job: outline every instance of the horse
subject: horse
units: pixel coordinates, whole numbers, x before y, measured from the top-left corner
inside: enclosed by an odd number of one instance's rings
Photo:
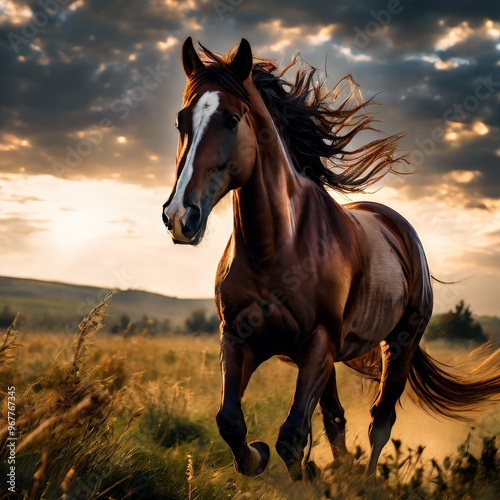
[[[255,369],[274,355],[298,366],[295,392],[287,418],[279,430],[276,448],[292,480],[307,478],[317,470],[304,450],[311,440],[311,414],[320,403],[325,430],[335,459],[347,454],[344,411],[337,392],[335,362],[342,362],[379,384],[375,401],[371,407],[369,474],[375,474],[380,453],[388,441],[396,418],[395,408],[408,380],[415,400],[432,412],[454,418],[500,393],[500,378],[494,361],[485,364],[475,379],[463,379],[429,356],[419,345],[433,308],[431,277],[421,241],[410,223],[390,207],[365,201],[339,205],[326,189],[344,193],[361,192],[389,172],[396,172],[398,134],[380,138],[357,148],[347,147],[361,130],[374,130],[372,115],[363,111],[370,101],[359,102],[353,90],[340,100],[340,92],[326,91],[324,83],[315,79],[315,67],[301,64],[292,83],[281,74],[272,59],[254,58],[249,42],[244,39],[226,55],[219,55],[202,46],[199,55],[189,36],[181,49],[186,82],[182,108],[174,120],[179,134],[175,185],[163,208],[162,219],[174,243],[197,245],[203,238],[209,214],[216,204],[232,190],[234,228],[216,272],[215,301],[220,324],[222,395],[216,420],[220,434],[232,451],[237,472],[254,477],[263,472],[269,462],[270,447],[262,441],[247,442],[247,429],[241,406],[242,397]],[[350,76],[343,80],[343,89],[354,83]]]

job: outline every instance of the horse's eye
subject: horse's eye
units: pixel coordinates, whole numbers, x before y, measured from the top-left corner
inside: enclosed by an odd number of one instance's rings
[[[179,128],[179,124],[178,113],[175,118],[175,122],[174,123],[176,128],[178,129]]]
[[[227,128],[231,130],[234,130],[238,125],[240,121],[240,119],[239,115],[235,114],[231,114],[233,115],[230,115],[227,121]]]

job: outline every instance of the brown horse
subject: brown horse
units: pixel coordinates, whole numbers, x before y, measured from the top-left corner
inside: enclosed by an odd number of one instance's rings
[[[288,417],[280,429],[276,448],[294,480],[314,468],[303,461],[314,409],[320,402],[326,431],[334,456],[346,454],[344,411],[338,398],[334,363],[341,361],[379,382],[378,395],[371,409],[369,472],[374,474],[381,451],[388,440],[396,418],[395,407],[408,379],[417,399],[431,410],[450,417],[500,393],[500,382],[494,361],[486,365],[477,381],[466,381],[447,372],[418,346],[431,314],[433,299],[430,274],[421,242],[411,225],[400,215],[386,206],[373,203],[353,203],[342,207],[327,193],[325,186],[344,192],[361,191],[393,168],[397,136],[382,138],[352,151],[345,148],[360,130],[371,129],[371,116],[360,112],[368,103],[351,104],[351,93],[334,108],[332,96],[314,81],[314,68],[301,66],[293,83],[286,82],[270,60],[253,59],[250,46],[244,38],[237,49],[221,57],[202,47],[203,62],[188,37],[183,47],[183,64],[187,79],[183,107],[175,120],[179,133],[176,184],[163,209],[163,220],[175,243],[196,245],[203,236],[209,214],[220,199],[233,189],[234,229],[217,271],[215,300],[221,324],[222,403],[216,418],[220,433],[233,452],[236,470],[251,477],[262,473],[269,459],[269,445],[258,441],[249,443],[240,401],[252,374],[261,363],[277,354],[298,365],[296,388]]]

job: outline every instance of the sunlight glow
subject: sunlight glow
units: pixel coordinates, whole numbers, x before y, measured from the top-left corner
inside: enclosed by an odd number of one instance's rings
[[[434,65],[436,69],[441,70],[446,70],[455,68],[459,66],[459,64],[455,61],[450,60],[446,61],[438,60]]]
[[[458,138],[458,133],[452,131],[445,133],[445,139],[450,142],[455,142]]]
[[[464,170],[462,171],[458,170],[454,170],[449,173],[449,178],[453,181],[460,184],[467,184],[482,174],[478,171],[472,171]]]
[[[480,135],[484,135],[488,134],[489,130],[489,128],[483,123],[479,121],[477,121],[472,124],[472,129],[476,134]]]
[[[493,39],[496,40],[500,39],[500,23],[488,19],[487,21],[486,19],[484,26],[486,30],[488,37]]]
[[[330,24],[330,25],[322,27],[319,32],[315,35],[310,35],[307,37],[310,45],[317,46],[315,45],[320,45],[330,40],[331,40],[334,31],[336,26],[335,24]]]
[[[444,61],[436,54],[424,54],[420,55],[414,55],[406,56],[404,60],[422,60],[429,63],[434,65],[437,70],[446,70],[453,69],[465,64],[467,65],[471,64],[469,60],[463,58],[453,57]]]
[[[459,122],[451,122],[446,122],[445,140],[453,143],[458,141],[469,140],[473,139],[478,136],[482,136],[489,133],[489,129],[484,123],[480,121],[476,121],[470,125]]]
[[[295,40],[301,35],[301,29],[298,27],[286,27],[282,26],[282,21],[278,19],[273,20],[259,23],[259,28],[264,32],[272,32],[276,34],[276,37],[279,41],[269,46],[268,49],[274,52],[280,52],[293,43],[291,42]]]
[[[435,45],[436,50],[444,51],[456,45],[465,41],[474,33],[473,29],[469,27],[469,24],[465,21],[454,27],[449,29],[447,34],[438,40]]]
[[[165,41],[158,41],[156,44],[156,48],[162,51],[167,51],[173,47],[177,46],[179,42],[179,40],[173,36],[169,36]]]
[[[164,0],[165,5],[171,10],[176,11],[178,11],[195,10],[197,6],[196,5],[196,1],[194,0]]]
[[[28,5],[18,5],[11,0],[3,0],[0,4],[0,24],[7,21],[9,24],[16,25],[21,25],[27,22],[32,18],[33,12]]]
[[[68,9],[72,11],[74,11],[80,8],[84,5],[84,0],[76,0],[75,2],[68,6]]]
[[[11,151],[20,149],[20,147],[25,148],[31,148],[31,144],[29,140],[20,138],[12,134],[3,134],[2,139],[0,142],[0,151]]]
[[[280,52],[291,44],[291,41],[286,39],[282,39],[269,47],[271,51],[278,52]]]
[[[0,223],[8,228],[10,213],[16,212],[15,220],[17,231],[6,231],[0,237],[2,256],[0,263],[0,274],[106,286],[110,276],[117,272],[130,277],[127,286],[183,297],[210,297],[213,293],[214,278],[217,264],[225,248],[232,226],[232,213],[231,208],[214,210],[209,220],[206,237],[197,248],[174,245],[168,235],[161,219],[161,209],[172,187],[165,184],[155,189],[119,182],[120,174],[115,173],[116,180],[93,180],[71,181],[49,176],[27,176],[23,174],[5,174],[0,199]],[[20,249],[31,252],[29,259]],[[5,235],[12,241],[8,246],[5,242]]]
[[[198,22],[194,17],[190,17],[184,21],[184,24],[187,31],[198,31],[203,29],[203,26],[200,24]]]
[[[51,222],[50,231],[54,243],[59,249],[67,250],[76,248],[96,238],[105,236],[106,232],[101,223],[102,215],[92,202],[85,210],[62,212]],[[81,194],[85,197],[85,192]]]

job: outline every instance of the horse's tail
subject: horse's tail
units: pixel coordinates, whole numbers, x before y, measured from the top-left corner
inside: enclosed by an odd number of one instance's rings
[[[436,413],[449,418],[466,419],[462,412],[478,410],[482,402],[499,400],[500,394],[500,349],[498,349],[482,362],[478,359],[484,351],[490,348],[491,344],[487,344],[472,352],[468,359],[474,363],[474,369],[465,377],[451,371],[450,366],[437,361],[419,347],[412,361],[408,380],[412,390],[409,395],[414,402],[428,412]]]

